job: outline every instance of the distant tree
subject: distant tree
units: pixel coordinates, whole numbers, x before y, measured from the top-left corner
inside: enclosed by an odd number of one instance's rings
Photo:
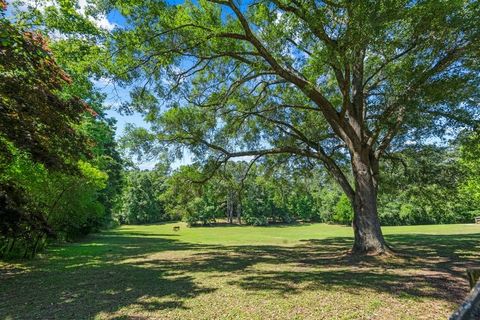
[[[150,223],[168,220],[168,217],[165,212],[164,204],[160,197],[164,191],[164,183],[167,173],[158,166],[155,170],[149,171],[132,170],[125,173],[125,183],[121,195],[117,200],[117,205],[115,211],[115,217],[120,223],[129,224],[133,224]]]
[[[220,185],[219,186],[220,196],[225,199],[225,205],[227,220],[228,223],[232,223],[235,219],[239,225],[242,221],[242,217],[243,209],[242,205],[245,192],[245,184],[251,169],[253,163],[248,163],[244,161],[240,161],[238,162],[229,162],[224,164],[218,171],[217,178],[212,182]]]
[[[173,219],[182,219],[189,225],[195,225],[199,223],[206,225],[216,222],[216,218],[220,218],[224,217],[227,209],[226,204],[226,191],[224,185],[220,184],[217,179],[213,178],[207,181],[200,171],[198,166],[194,165],[182,166],[172,173],[165,182],[165,192],[160,196],[165,205],[165,212]]]
[[[480,176],[480,132],[478,128],[474,131],[464,133],[459,140],[459,157],[460,167],[462,170],[464,179],[458,182],[460,183],[459,190],[462,200],[470,213],[469,221],[473,221],[473,216],[480,216],[480,181],[478,177]]]

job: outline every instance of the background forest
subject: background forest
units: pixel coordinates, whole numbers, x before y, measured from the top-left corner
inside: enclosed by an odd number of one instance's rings
[[[181,167],[169,172],[163,164],[150,171],[131,170],[125,173],[125,184],[113,217],[119,222],[129,224],[148,223],[181,218],[190,224],[212,224],[219,221],[257,225],[266,225],[270,223],[320,222],[351,225],[353,212],[350,203],[332,179],[320,168],[304,164],[300,169],[275,162],[257,162],[253,164],[244,161],[227,163],[205,182],[200,169],[194,165]],[[394,155],[382,164],[384,167],[379,195],[379,213],[382,225],[438,224],[471,222],[479,214],[478,155],[478,143],[476,134],[465,132],[462,137],[444,147],[429,145],[414,147]]]

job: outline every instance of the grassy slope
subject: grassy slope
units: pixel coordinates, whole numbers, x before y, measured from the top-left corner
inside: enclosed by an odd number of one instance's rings
[[[125,226],[115,230],[91,236],[80,243],[50,248],[47,253],[32,261],[13,263],[0,263],[0,319],[281,319],[441,319],[447,317],[467,292],[468,286],[464,278],[465,267],[480,260],[480,226],[470,225],[417,226],[409,227],[383,227],[389,243],[402,252],[402,257],[354,259],[345,254],[352,243],[352,228],[319,224],[291,226],[186,228],[183,224],[177,233],[172,230],[173,224],[145,226]]]

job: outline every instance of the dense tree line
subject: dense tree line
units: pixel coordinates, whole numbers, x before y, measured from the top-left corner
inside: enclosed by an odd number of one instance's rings
[[[0,256],[32,256],[46,243],[47,239],[69,240],[109,225],[114,201],[121,182],[122,161],[116,147],[112,122],[104,117],[102,103],[103,98],[94,88],[85,69],[85,63],[94,53],[94,43],[88,38],[73,41],[66,39],[51,43],[45,33],[19,22],[13,23],[5,17],[3,4],[0,19]]]
[[[122,208],[118,219],[123,223],[139,223],[182,219],[190,225],[210,225],[220,222],[265,225],[273,223],[320,222],[350,225],[354,216],[350,201],[321,167],[304,166],[296,167],[282,161],[258,161],[254,163],[241,162],[229,162],[217,170],[213,176],[206,176],[200,165],[183,166],[170,173],[163,169],[130,172],[131,185],[124,194]],[[471,223],[475,216],[480,215],[480,195],[478,144],[478,133],[465,131],[459,139],[442,146],[434,145],[412,146],[399,153],[390,155],[388,160],[382,162],[382,186],[379,190],[379,218],[383,225],[439,224],[450,223]]]

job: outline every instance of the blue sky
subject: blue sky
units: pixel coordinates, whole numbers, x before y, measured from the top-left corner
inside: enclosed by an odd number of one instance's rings
[[[116,111],[116,107],[122,102],[129,100],[129,90],[115,86],[106,79],[102,79],[95,82],[97,87],[108,96],[106,102],[112,108],[106,112],[108,116],[117,120],[116,129],[116,137],[120,138],[124,133],[125,126],[130,123],[138,127],[150,127],[143,119],[142,115],[137,113],[130,115],[123,115]],[[127,23],[124,17],[117,11],[113,11],[106,16],[108,22],[117,27],[125,27]],[[191,157],[187,151],[184,155],[183,159],[176,160],[172,165],[173,169],[181,165],[189,164],[192,162]],[[136,164],[142,169],[150,169],[154,167],[156,161],[150,161]],[[184,2],[182,1],[171,1],[174,2]]]

